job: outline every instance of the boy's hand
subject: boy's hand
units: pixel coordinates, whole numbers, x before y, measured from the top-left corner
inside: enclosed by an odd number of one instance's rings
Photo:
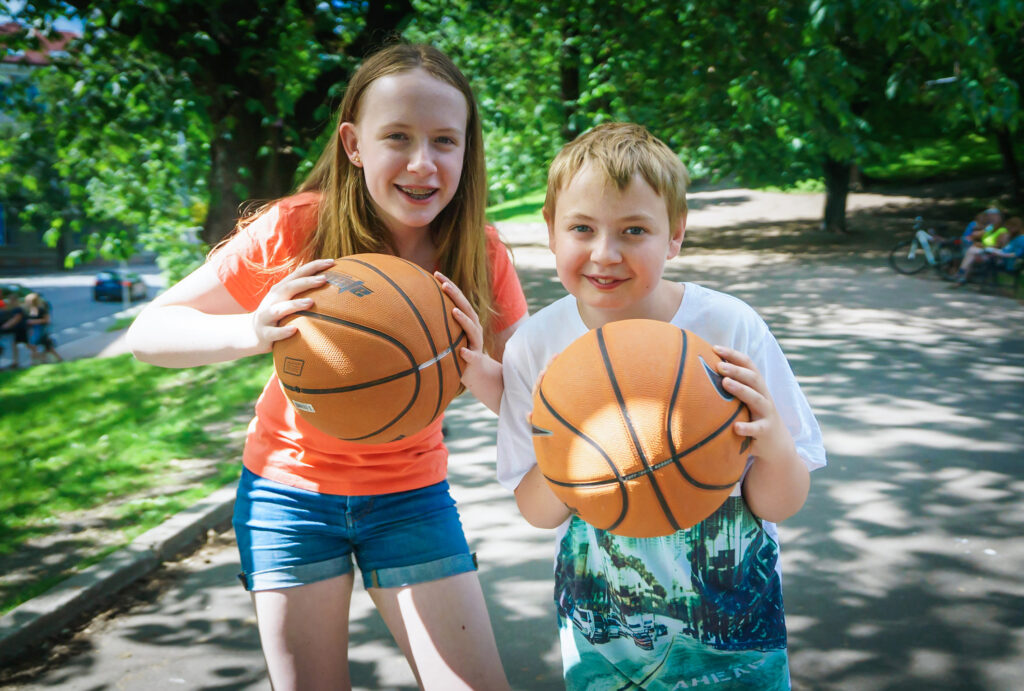
[[[461,381],[468,390],[497,415],[503,389],[501,365],[483,351],[483,331],[478,316],[468,300],[457,286],[440,272],[435,272],[435,277],[442,283],[442,288],[455,304],[453,311],[454,317],[466,333],[468,345],[460,348],[457,356],[461,357],[465,364]]]
[[[738,435],[752,438],[751,453],[757,457],[772,460],[794,453],[794,445],[791,435],[779,415],[762,376],[748,356],[735,350],[717,345],[712,348],[723,360],[717,369],[723,377],[723,388],[746,404],[750,412],[750,422],[734,422],[734,429]]]
[[[738,434],[751,438],[754,462],[745,475],[742,488],[743,496],[752,512],[763,520],[780,522],[798,512],[806,499],[809,487],[809,471],[797,452],[793,439],[777,410],[763,377],[748,356],[732,349],[714,345],[714,350],[723,360],[717,369],[723,377],[722,387],[747,405],[751,418],[749,422],[736,422],[733,427]]]

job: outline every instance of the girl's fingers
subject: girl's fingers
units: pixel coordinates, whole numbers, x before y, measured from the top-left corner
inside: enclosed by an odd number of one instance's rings
[[[482,333],[479,323],[457,307],[453,311],[453,315],[466,334],[470,347],[474,350],[482,350]]]
[[[270,342],[274,342],[288,338],[297,333],[297,327],[290,325],[282,327],[269,327],[266,331],[267,338]]]

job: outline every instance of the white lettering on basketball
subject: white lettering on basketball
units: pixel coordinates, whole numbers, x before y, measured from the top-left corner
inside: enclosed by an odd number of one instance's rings
[[[328,283],[337,287],[339,293],[350,292],[358,297],[364,297],[374,292],[365,285],[363,281],[349,275],[337,272],[333,272],[326,274]]]

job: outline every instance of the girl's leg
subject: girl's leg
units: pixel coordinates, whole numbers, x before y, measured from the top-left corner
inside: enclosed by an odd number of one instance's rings
[[[410,663],[421,687],[426,690],[483,689],[489,691],[509,688],[501,662],[477,573],[472,571],[437,580],[395,588],[369,588],[368,591],[392,634]]]
[[[349,609],[353,585],[352,571],[344,575],[296,587],[252,592],[256,612],[260,639],[274,691],[292,691],[347,690],[351,688],[348,661],[348,629]]]

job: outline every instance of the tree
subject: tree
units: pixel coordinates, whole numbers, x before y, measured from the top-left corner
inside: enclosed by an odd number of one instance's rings
[[[201,236],[211,246],[233,229],[241,203],[246,200],[283,196],[293,188],[300,165],[330,117],[332,103],[337,100],[353,65],[383,39],[397,31],[413,10],[408,0],[365,3],[318,3],[307,0],[270,0],[258,3],[239,3],[222,0],[140,3],[123,0],[69,0],[66,4],[52,0],[26,3],[14,19],[44,26],[69,5],[87,22],[82,42],[101,56],[134,55],[177,84],[186,81],[192,90],[184,97],[200,109],[205,127],[208,208]]]

